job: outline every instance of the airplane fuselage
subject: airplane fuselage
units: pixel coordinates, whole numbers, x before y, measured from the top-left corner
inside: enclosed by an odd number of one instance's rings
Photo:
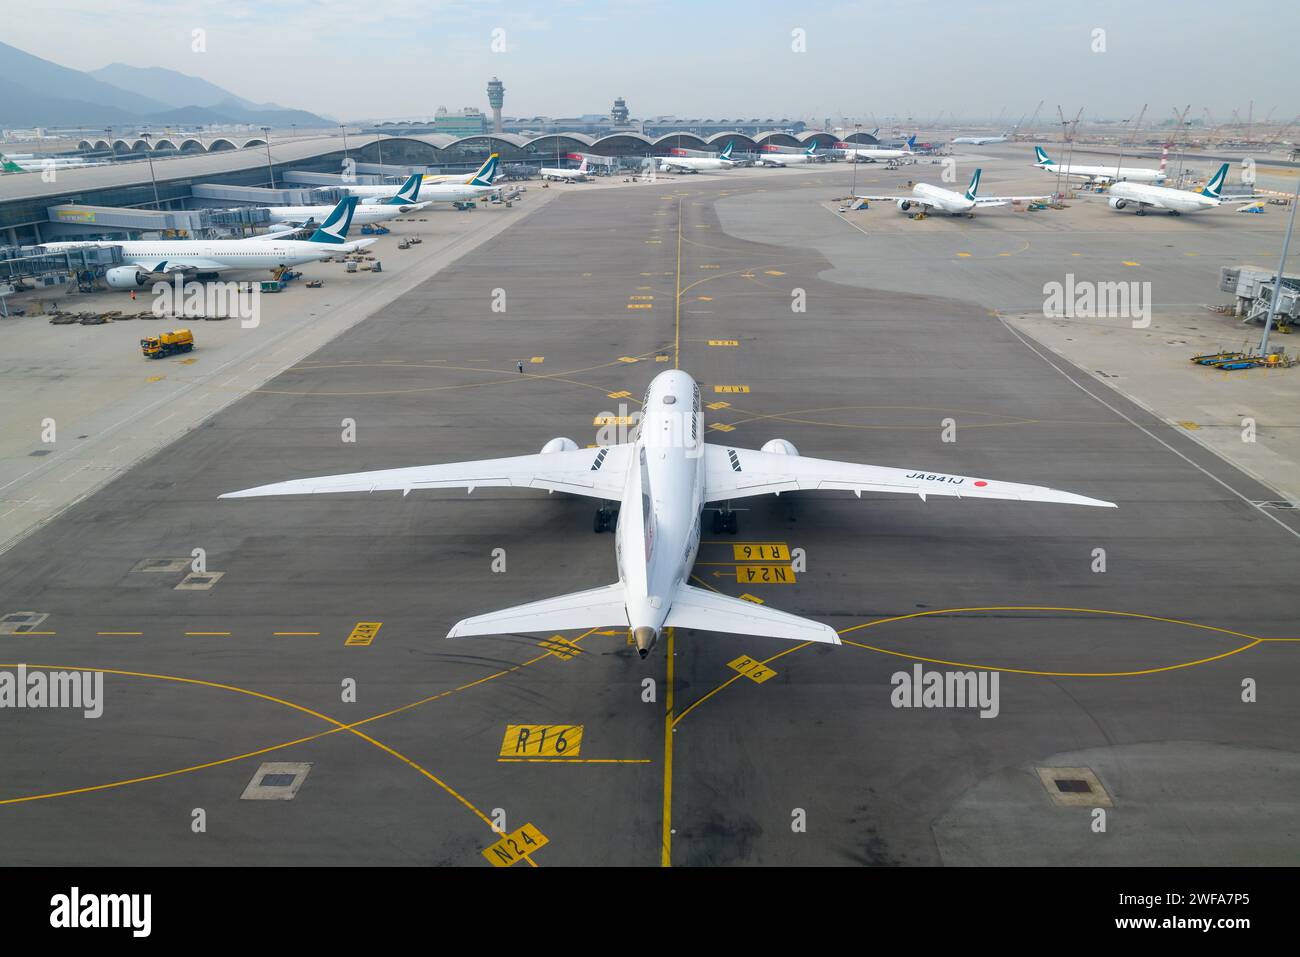
[[[1139,207],[1148,206],[1167,210],[1178,213],[1189,213],[1218,207],[1222,202],[1218,199],[1187,190],[1140,183],[1117,182],[1108,191],[1112,208],[1119,210],[1130,204]]]
[[[187,241],[56,242],[44,244],[42,248],[55,252],[91,246],[116,246],[121,248],[123,265],[135,265],[148,272],[180,268],[203,272],[268,269],[317,261],[360,247],[357,243],[334,244],[304,241],[230,240],[193,240]]]
[[[391,220],[403,214],[421,208],[422,203],[397,205],[381,204],[357,204],[351,221],[353,225],[361,225]],[[334,210],[334,205],[311,205],[306,206],[266,207],[273,222],[283,222],[300,223],[311,221],[321,222]]]
[[[662,629],[678,586],[687,580],[700,545],[705,467],[702,412],[699,388],[691,376],[675,369],[657,375],[648,388],[616,526],[616,550],[619,578],[625,589],[628,620],[639,652],[648,653]]]
[[[1118,182],[1125,181],[1155,183],[1163,182],[1166,177],[1165,173],[1157,169],[1107,166],[1095,166],[1063,165],[1053,162],[1033,164],[1038,168],[1053,174],[1059,173],[1068,177],[1075,177],[1097,182]]]

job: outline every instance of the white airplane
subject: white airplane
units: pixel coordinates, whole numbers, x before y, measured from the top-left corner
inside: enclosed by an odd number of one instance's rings
[[[425,186],[443,183],[452,183],[467,184],[487,171],[494,157],[499,158],[499,154],[493,153],[489,157],[474,174],[423,174],[422,181]]]
[[[1132,167],[1068,165],[1063,166],[1053,161],[1042,147],[1036,146],[1036,162],[1032,165],[1053,174],[1060,173],[1068,177],[1077,177],[1086,179],[1093,183],[1100,183],[1122,181],[1150,182],[1159,183],[1167,179],[1164,170],[1141,167]]]
[[[803,153],[761,153],[756,161],[759,166],[783,167],[806,164],[813,159],[818,145],[814,141]]]
[[[586,157],[584,156],[579,167],[575,168],[565,168],[561,167],[551,168],[542,167],[539,172],[542,179],[574,183],[580,181],[586,181],[589,177],[589,171]]]
[[[1144,215],[1148,209],[1165,209],[1172,215],[1178,215],[1216,208],[1226,203],[1242,202],[1249,206],[1257,200],[1253,195],[1235,196],[1226,196],[1221,193],[1227,177],[1229,165],[1225,162],[1201,191],[1196,192],[1169,187],[1141,183],[1121,182],[1113,184],[1108,190],[1108,204],[1112,209],[1121,210],[1132,204],[1137,215]]]
[[[104,164],[81,159],[56,157],[44,158],[38,158],[29,155],[19,156],[8,156],[0,153],[0,173],[29,172],[42,172],[48,170],[56,170],[71,168],[76,168]]]
[[[105,278],[108,287],[116,289],[136,289],[176,273],[186,276],[204,277],[232,270],[271,270],[325,259],[342,252],[353,252],[371,245],[375,239],[347,241],[346,236],[357,201],[356,197],[345,197],[308,240],[298,241],[271,236],[231,240],[101,241],[44,243],[41,248],[55,253],[89,247],[121,247],[123,264],[107,270]]]
[[[419,195],[425,202],[471,202],[496,191],[498,187],[493,186],[498,163],[498,154],[492,154],[476,174],[464,183],[425,183],[421,177],[418,189]],[[357,185],[340,187],[346,194],[374,200],[383,197],[395,197],[410,186],[411,178],[401,187],[386,185]]]
[[[696,173],[702,170],[713,170],[728,169],[734,166],[734,162],[730,158],[734,143],[730,141],[717,157],[692,157],[669,155],[660,158],[660,172]]]
[[[995,136],[978,136],[960,137],[954,138],[951,142],[955,145],[975,145],[979,146],[993,144],[1003,143],[1008,141],[1008,135],[1005,133]]]
[[[1049,488],[931,472],[803,458],[789,441],[773,438],[758,451],[704,443],[700,388],[689,374],[671,369],[654,377],[645,396],[642,418],[631,443],[581,450],[571,438],[556,438],[546,443],[540,454],[482,461],[410,467],[293,480],[226,493],[221,498],[348,492],[402,491],[442,488],[529,487],[619,502],[615,538],[618,581],[612,584],[464,619],[449,630],[448,637],[611,627],[628,628],[643,659],[664,628],[684,628],[839,644],[838,634],[825,624],[687,585],[698,550],[704,509],[720,513],[715,530],[737,531],[732,499],[809,489],[911,494],[925,500],[929,495],[1115,507],[1112,503]],[[596,531],[608,530],[612,517],[607,507],[597,512]]]
[[[392,220],[406,213],[419,210],[429,206],[429,202],[416,202],[422,183],[420,174],[413,174],[393,198],[377,203],[357,203],[352,219],[352,225],[361,225]],[[270,214],[272,224],[293,226],[299,228],[321,221],[328,217],[335,207],[328,205],[305,205],[281,207],[264,207]]]
[[[973,218],[975,209],[1004,206],[1011,203],[1051,199],[1050,195],[1030,196],[1002,196],[978,197],[977,193],[982,171],[977,167],[965,194],[924,183],[914,184],[912,196],[896,196],[872,195],[855,197],[871,201],[894,201],[900,210],[905,212],[914,206],[939,210],[956,215],[963,214]]]
[[[905,148],[857,147],[843,147],[839,149],[844,157],[853,162],[869,162],[886,161],[913,155],[913,149],[915,145],[916,135],[914,134],[908,137]]]

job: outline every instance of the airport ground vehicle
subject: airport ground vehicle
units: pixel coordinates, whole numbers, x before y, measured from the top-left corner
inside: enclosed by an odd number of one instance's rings
[[[140,340],[143,355],[148,358],[155,359],[180,353],[188,353],[194,349],[194,339],[189,329],[178,329],[155,336],[145,338]]]

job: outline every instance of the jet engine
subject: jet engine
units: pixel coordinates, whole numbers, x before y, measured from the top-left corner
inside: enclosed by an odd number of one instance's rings
[[[578,447],[575,441],[569,438],[563,437],[556,437],[545,444],[540,451],[544,454],[555,452],[572,451],[577,449]]]
[[[761,451],[766,453],[781,454],[793,456],[798,456],[799,452],[793,444],[786,440],[778,438],[774,438],[766,443],[761,447]]]
[[[1113,197],[1108,200],[1109,207],[1116,210],[1121,210],[1125,208],[1127,204],[1126,200],[1118,197]]]
[[[137,289],[146,285],[149,280],[150,274],[133,265],[113,267],[105,273],[105,280],[108,286],[113,289]]]
[[[905,212],[910,209],[912,205],[911,201],[905,199],[897,200],[898,209]]]

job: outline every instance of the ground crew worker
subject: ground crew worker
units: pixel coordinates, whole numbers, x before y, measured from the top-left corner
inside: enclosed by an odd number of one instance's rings
[[[522,360],[517,362],[517,367],[518,373],[522,374],[523,370],[523,364]]]

